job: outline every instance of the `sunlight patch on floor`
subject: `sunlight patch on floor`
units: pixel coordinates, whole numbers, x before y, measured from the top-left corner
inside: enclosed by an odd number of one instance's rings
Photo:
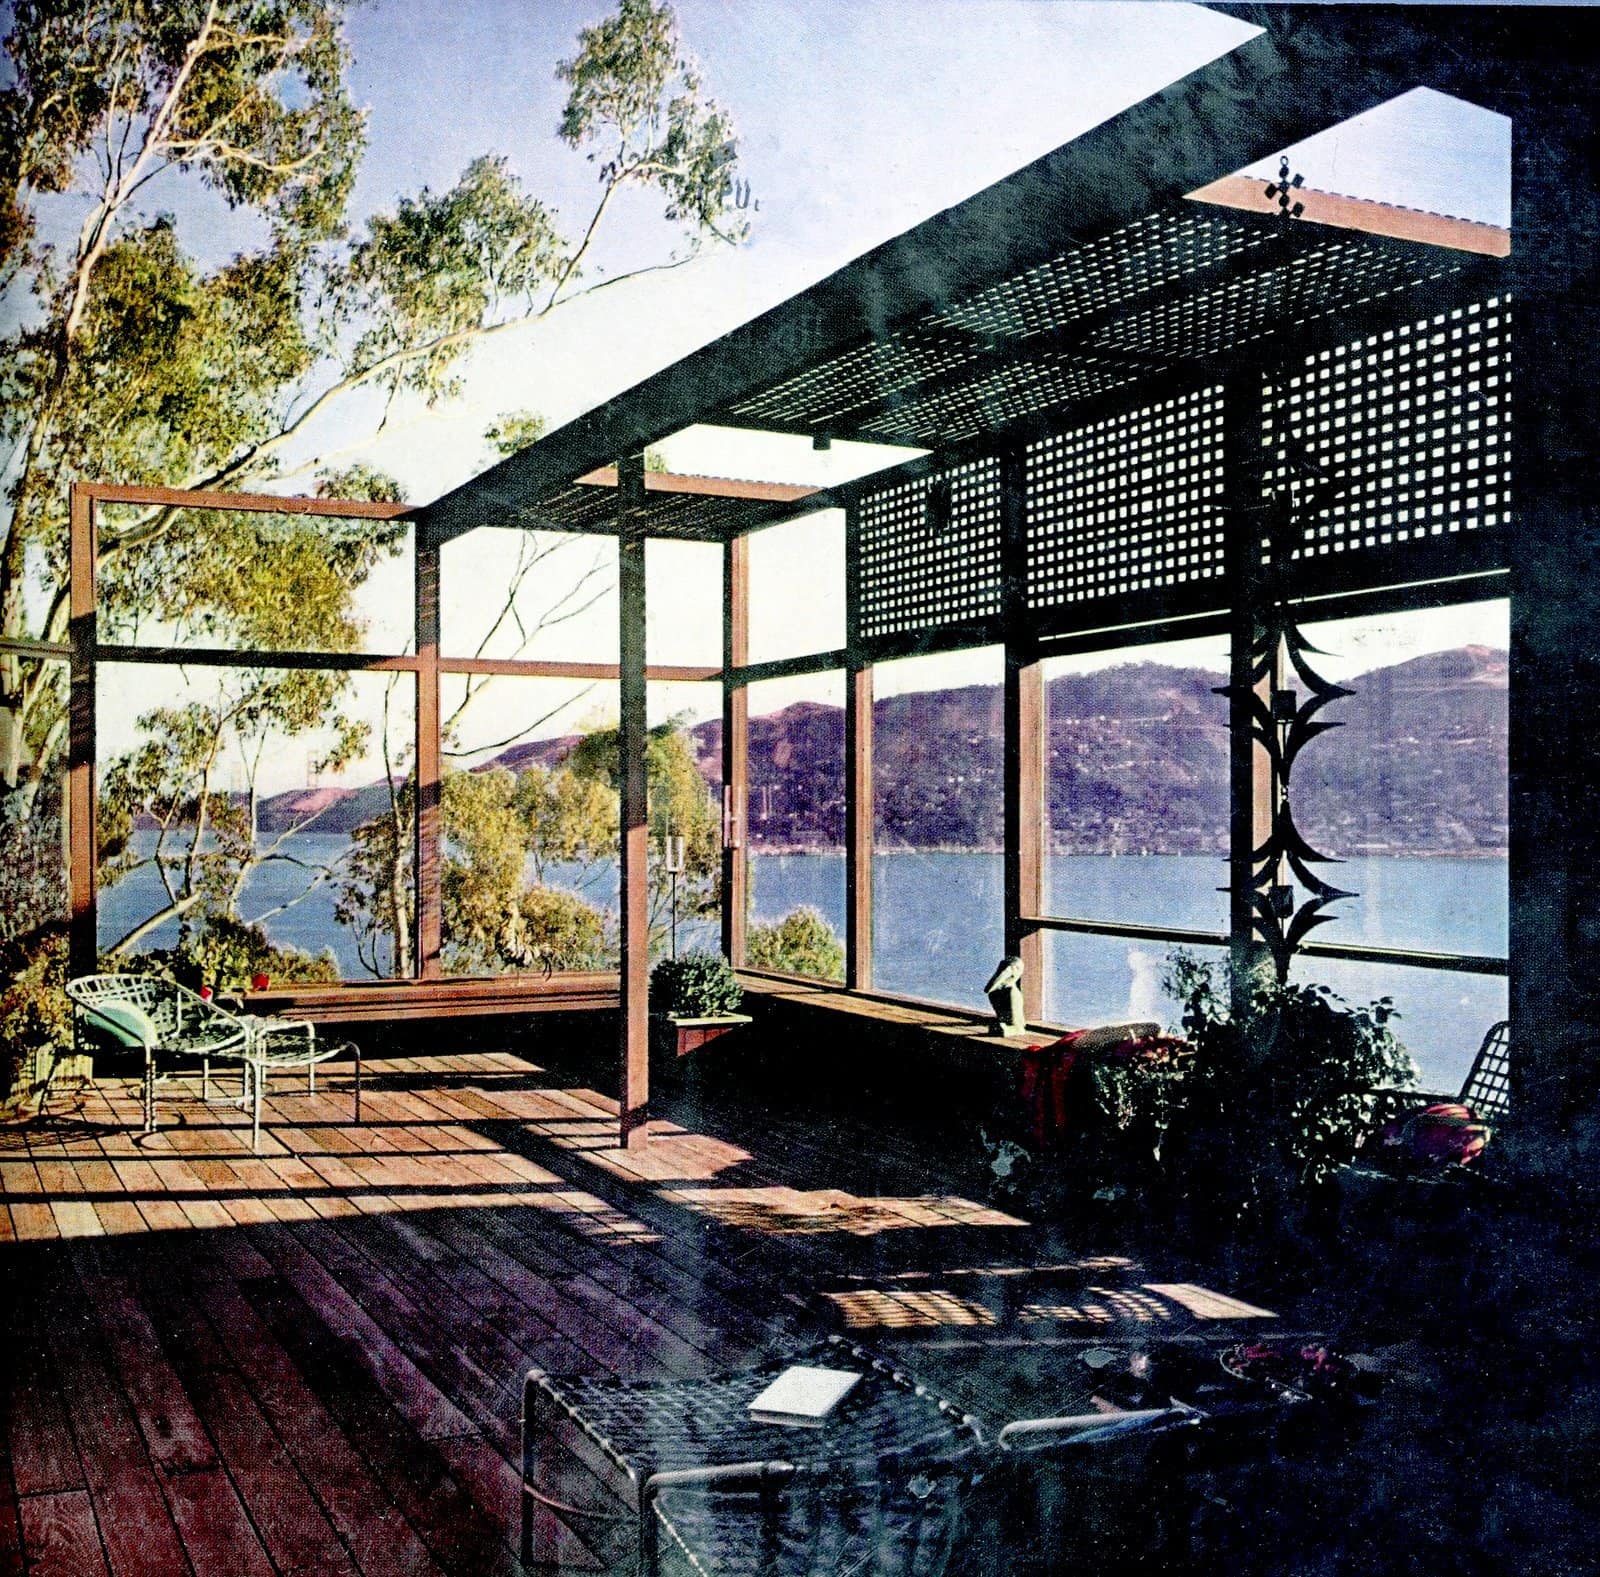
[[[708,1189],[682,1188],[662,1190],[659,1197],[711,1217],[723,1225],[780,1236],[825,1233],[844,1233],[867,1236],[887,1231],[954,1227],[1024,1227],[1028,1223],[958,1196],[861,1197],[842,1190],[800,1190],[779,1186],[763,1187]]]
[[[908,1329],[956,1326],[995,1326],[998,1322],[997,1314],[985,1306],[944,1289],[909,1291],[876,1289],[822,1294],[837,1309],[849,1329]]]

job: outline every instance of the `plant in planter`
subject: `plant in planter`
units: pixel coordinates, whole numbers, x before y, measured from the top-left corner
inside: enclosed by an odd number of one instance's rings
[[[652,1015],[670,1022],[675,1027],[676,1053],[680,1057],[752,1019],[738,1012],[744,992],[727,959],[719,953],[694,951],[658,962],[650,975],[649,1002]]]
[[[1323,986],[1253,979],[1236,997],[1228,973],[1180,952],[1172,955],[1164,989],[1183,1004],[1183,1028],[1195,1055],[1171,1121],[1166,1149],[1170,1174],[1185,1199],[1212,1220],[1295,1223],[1339,1168],[1351,1160],[1369,1125],[1371,1092],[1377,1087],[1405,1085],[1415,1079],[1413,1059],[1388,1026],[1395,1015],[1391,1000],[1383,997],[1364,1008],[1353,1007]]]

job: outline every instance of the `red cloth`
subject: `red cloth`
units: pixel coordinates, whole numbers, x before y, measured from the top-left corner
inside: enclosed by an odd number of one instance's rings
[[[1067,1088],[1078,1058],[1076,1042],[1081,1032],[1072,1032],[1053,1043],[1026,1048],[1022,1053],[1019,1093],[1034,1140],[1041,1145],[1059,1138],[1066,1132],[1068,1111]]]

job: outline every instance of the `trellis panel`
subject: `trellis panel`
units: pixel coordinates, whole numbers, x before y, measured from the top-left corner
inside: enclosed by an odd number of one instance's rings
[[[1338,553],[1383,551],[1387,547],[1498,529],[1509,521],[1511,468],[1509,415],[1510,319],[1508,298],[1493,297],[1308,356],[1292,374],[1267,380],[1263,434],[1268,458],[1264,487],[1275,492],[1316,474],[1348,485],[1306,523],[1295,560]]]
[[[1044,438],[1027,447],[1028,603],[1036,609],[1165,589],[1223,576],[1223,403],[1221,387],[1209,387]]]
[[[872,638],[997,616],[1001,607],[1001,465],[997,458],[980,458],[868,492],[860,499],[858,532],[859,572],[858,638]]]

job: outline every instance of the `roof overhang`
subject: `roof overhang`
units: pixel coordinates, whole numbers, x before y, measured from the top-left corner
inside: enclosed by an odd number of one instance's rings
[[[1278,337],[1296,344],[1320,322],[1371,321],[1417,291],[1479,293],[1504,265],[1500,237],[1401,220],[1366,224],[1347,206],[1293,220],[1258,208],[1230,175],[1415,85],[1400,54],[1369,49],[1372,18],[1347,31],[1337,8],[1263,10],[1268,31],[1007,178],[866,254],[822,281],[532,444],[418,512],[435,541],[488,525],[614,533],[624,517],[647,534],[718,542],[804,508],[803,490],[647,475],[644,495],[621,510],[601,468],[698,423],[947,451],[1085,412],[1131,391],[1218,376],[1240,355],[1260,361]]]

